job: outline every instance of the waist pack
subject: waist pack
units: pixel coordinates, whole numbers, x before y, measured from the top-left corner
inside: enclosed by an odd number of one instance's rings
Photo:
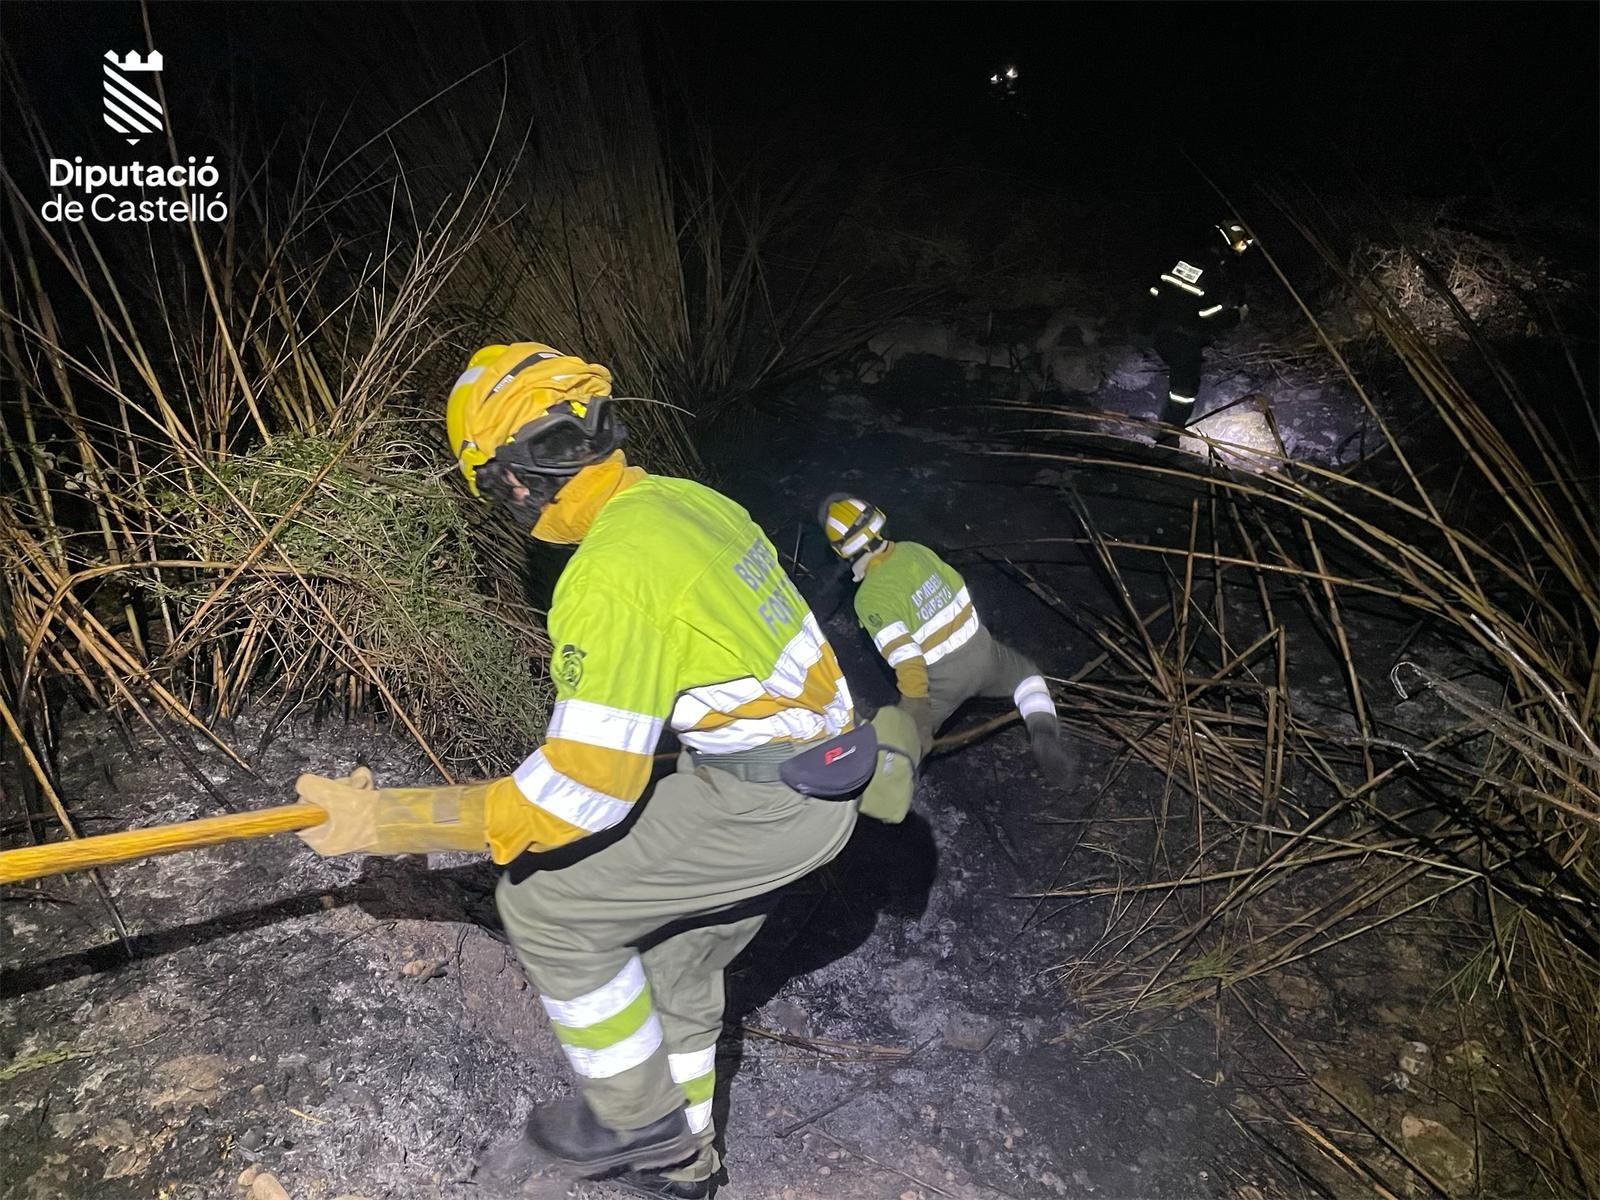
[[[780,778],[788,787],[806,796],[836,800],[850,799],[861,791],[872,778],[876,765],[877,740],[872,725],[864,725],[857,729],[830,739],[783,762],[780,769]]]

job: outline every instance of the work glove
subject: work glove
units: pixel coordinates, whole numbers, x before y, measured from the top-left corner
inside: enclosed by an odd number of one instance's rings
[[[311,774],[302,774],[295,785],[300,802],[315,804],[329,814],[323,823],[295,833],[321,856],[328,857],[359,851],[372,851],[376,846],[376,792],[374,779],[368,767],[358,767],[346,778],[335,778]]]
[[[485,803],[492,784],[461,785],[429,788],[376,788],[370,771],[362,766],[345,779],[309,774],[300,776],[295,787],[300,800],[325,809],[329,819],[318,826],[296,832],[317,854],[328,857],[351,853],[401,854],[451,850],[481,851],[489,845],[485,829]]]
[[[1077,778],[1077,763],[1075,754],[1062,737],[1058,721],[1052,713],[1033,713],[1025,719],[1033,754],[1040,771],[1047,781],[1058,787],[1067,787]]]
[[[917,768],[922,756],[915,723],[902,704],[881,709],[871,721],[878,743],[876,771],[860,798],[859,813],[887,823],[900,823],[909,812],[916,784]]]

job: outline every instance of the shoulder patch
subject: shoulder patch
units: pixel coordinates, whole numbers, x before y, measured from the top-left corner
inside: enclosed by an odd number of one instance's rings
[[[552,664],[552,676],[561,684],[569,689],[576,689],[580,683],[583,676],[586,652],[572,643],[567,643],[561,647]]]

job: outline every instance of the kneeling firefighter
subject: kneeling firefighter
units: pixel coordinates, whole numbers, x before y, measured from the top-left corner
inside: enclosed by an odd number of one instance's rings
[[[860,790],[875,758],[870,727],[855,729],[851,696],[832,649],[762,531],[736,503],[694,481],[650,475],[625,461],[608,370],[533,342],[487,347],[475,354],[448,397],[449,441],[474,494],[509,508],[541,541],[579,546],[557,582],[548,617],[556,698],[545,741],[510,777],[465,786],[375,790],[364,771],[346,780],[302,775],[298,793],[329,812],[329,821],[300,835],[322,855],[488,849],[496,863],[514,865],[500,880],[496,898],[504,926],[577,1079],[578,1098],[535,1109],[522,1136],[487,1155],[482,1168],[503,1182],[527,1175],[540,1148],[591,1177],[630,1171],[634,1183],[670,1196],[705,1196],[718,1169],[711,1112],[716,1049],[724,1008],[724,969],[760,928],[765,915],[751,903],[833,859],[853,832]],[[641,805],[662,728],[675,730],[686,752]],[[603,833],[588,855],[526,856]]]
[[[926,754],[938,730],[961,705],[975,697],[1009,698],[1023,717],[1036,762],[1047,780],[1062,786],[1075,774],[1074,756],[1062,739],[1057,713],[1047,683],[1034,663],[994,638],[982,622],[962,575],[927,547],[916,543],[888,541],[884,536],[886,517],[882,510],[859,498],[836,492],[823,502],[817,515],[832,550],[849,563],[857,588],[854,605],[858,619],[895,675],[901,699],[895,709],[881,711],[873,721],[886,747],[908,740],[896,722],[908,718],[918,756]],[[893,771],[880,771],[886,778],[874,781],[868,799],[883,791]]]

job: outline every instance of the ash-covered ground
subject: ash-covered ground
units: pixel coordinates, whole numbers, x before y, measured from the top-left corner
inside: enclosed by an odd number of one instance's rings
[[[4,1194],[24,1200],[113,1197],[394,1198],[494,1196],[470,1172],[478,1148],[517,1127],[529,1107],[568,1090],[567,1069],[497,927],[491,866],[465,857],[321,860],[287,835],[109,869],[103,875],[129,935],[119,942],[87,876],[6,890],[0,1117]],[[730,1181],[721,1196],[769,1200],[1287,1195],[1303,1188],[1229,1112],[1230,1082],[1207,1028],[1193,1021],[1151,1035],[1129,1056],[1091,1056],[1074,1040],[1074,1007],[1052,971],[1097,936],[1103,912],[1043,908],[1027,894],[1051,887],[1091,805],[1099,821],[1142,815],[1162,781],[1134,769],[1097,801],[1109,755],[1086,743],[1080,787],[1055,793],[1038,780],[1016,725],[929,764],[912,819],[897,828],[864,821],[841,859],[784,895],[759,939],[735,967],[718,1102]],[[1023,419],[970,401],[972,387],[936,362],[909,360],[872,387],[801,387],[788,401],[805,419],[766,425],[721,462],[721,481],[790,553],[824,493],[857,489],[890,512],[892,534],[951,551],[994,632],[1059,676],[1079,667],[1092,649],[1015,582],[1005,563],[1005,545],[1072,534],[1059,496],[1060,475],[1037,463],[975,453]],[[79,717],[63,731],[62,781],[87,833],[213,814],[218,803],[160,743],[130,747],[104,719]],[[282,730],[255,762],[256,779],[199,743],[188,754],[218,792],[240,809],[287,802],[296,773],[371,764],[381,784],[424,780],[429,773],[394,733],[362,727],[300,724]],[[1360,439],[1361,411],[1340,389],[1312,384],[1274,412],[1289,449],[1335,463]],[[1108,479],[1077,478],[1110,534],[1178,538],[1173,511]],[[1165,380],[1129,349],[1094,397],[1101,410],[1154,415]],[[890,699],[893,685],[842,604],[827,623],[859,695],[870,706]],[[1095,587],[1077,550],[1063,541],[1028,565],[1069,601]],[[613,1189],[546,1174],[517,1195],[601,1197]],[[1205,408],[1282,382],[1232,370]],[[244,721],[225,735],[249,749],[261,731]],[[802,572],[803,590],[822,596],[824,580]],[[1045,402],[1088,412],[1082,396]]]

